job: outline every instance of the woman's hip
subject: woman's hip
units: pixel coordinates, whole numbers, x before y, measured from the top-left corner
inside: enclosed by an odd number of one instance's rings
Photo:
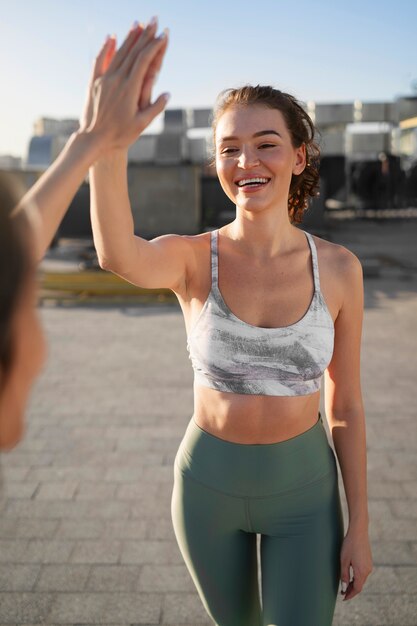
[[[242,444],[223,440],[204,430],[191,418],[177,452],[175,459],[175,467],[180,473],[220,492],[235,496],[258,497],[283,494],[295,490],[300,490],[329,477],[337,478],[337,467],[334,453],[328,441],[320,412],[317,422],[305,432],[286,440],[270,444]]]

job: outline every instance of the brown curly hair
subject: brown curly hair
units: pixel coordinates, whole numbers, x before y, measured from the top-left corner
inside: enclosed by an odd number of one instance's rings
[[[6,378],[10,371],[13,359],[13,346],[12,329],[14,316],[29,276],[31,268],[31,262],[28,250],[28,238],[30,234],[30,228],[26,216],[23,211],[12,218],[11,216],[14,208],[23,194],[23,188],[16,178],[6,172],[0,172],[0,313],[0,392]]]
[[[219,119],[228,108],[234,105],[249,105],[260,104],[281,111],[284,117],[291,139],[293,147],[297,148],[305,143],[307,160],[305,170],[299,175],[293,174],[290,185],[288,203],[288,211],[291,222],[301,223],[303,216],[309,205],[309,198],[319,195],[319,175],[320,149],[315,140],[315,135],[319,133],[306,111],[298,100],[293,96],[270,86],[256,85],[245,85],[239,88],[233,88],[222,90],[216,100],[212,115],[211,122],[214,150],[210,163],[212,167],[215,163],[215,144],[216,130]]]

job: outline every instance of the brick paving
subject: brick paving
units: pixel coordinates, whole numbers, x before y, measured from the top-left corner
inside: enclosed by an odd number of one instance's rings
[[[174,457],[192,412],[192,372],[185,345],[185,328],[179,305],[44,307],[41,311],[49,341],[49,362],[32,395],[25,438],[15,450],[1,457],[4,484],[0,520],[0,624],[83,624],[199,626],[210,623],[176,545],[170,515]],[[362,384],[367,424],[370,530],[375,567],[362,593],[349,602],[337,601],[334,626],[415,626],[417,622],[417,419],[413,393],[416,386],[417,265],[415,255],[417,220],[392,223],[356,223],[346,228],[338,225],[331,238],[349,247],[361,258],[380,258],[380,276],[365,278],[365,310],[362,359]]]

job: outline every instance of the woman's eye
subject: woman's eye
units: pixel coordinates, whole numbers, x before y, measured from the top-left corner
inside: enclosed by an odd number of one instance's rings
[[[226,148],[222,150],[221,154],[230,154],[239,150],[236,148]],[[275,144],[269,144],[265,143],[260,145],[259,148],[263,148],[276,147]]]

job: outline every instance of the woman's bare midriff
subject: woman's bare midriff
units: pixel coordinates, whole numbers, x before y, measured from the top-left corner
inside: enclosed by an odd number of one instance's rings
[[[194,412],[192,418],[198,426],[207,432],[227,441],[245,444],[261,444],[276,443],[297,436],[312,427],[317,422],[320,399],[320,392],[302,396],[280,397],[243,394],[236,394],[228,392],[220,392],[212,388],[194,385]]]

